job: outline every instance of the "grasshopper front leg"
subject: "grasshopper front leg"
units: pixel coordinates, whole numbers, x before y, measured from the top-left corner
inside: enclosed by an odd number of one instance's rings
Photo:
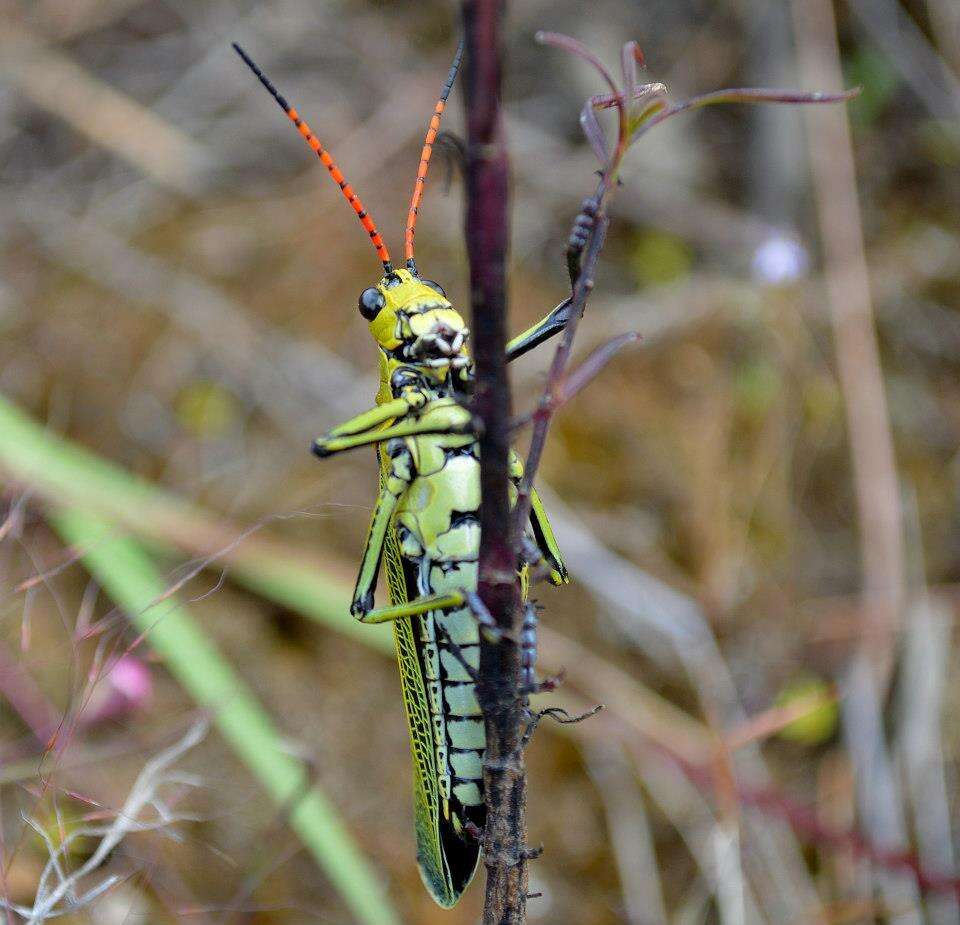
[[[410,389],[402,396],[364,412],[336,427],[314,441],[312,451],[318,457],[325,458],[340,452],[367,445],[385,442],[392,439],[434,433],[459,433],[466,434],[472,432],[472,420],[469,413],[464,409],[439,425],[409,419],[411,413],[423,407],[428,399],[420,389]]]
[[[390,460],[390,467],[386,475],[372,516],[362,560],[350,608],[351,614],[362,622],[371,622],[366,619],[373,607],[375,586],[380,567],[387,535],[393,515],[400,499],[406,491],[413,477],[413,460],[409,450],[402,440],[395,439],[386,444],[385,451]]]
[[[339,452],[367,445],[381,443],[392,439],[429,434],[471,434],[473,426],[469,412],[463,409],[463,419],[452,425],[445,423],[439,424],[414,420],[410,421],[404,420],[390,426],[355,435],[340,437],[330,437],[318,438],[313,447],[313,453],[322,459]]]
[[[394,425],[352,436],[331,438],[326,447],[326,454],[347,448],[365,443],[379,443],[386,463],[382,485],[371,521],[365,550],[351,606],[351,613],[363,622],[384,622],[416,614],[411,612],[390,608],[372,613],[375,586],[388,531],[400,500],[405,494],[416,474],[413,450],[405,438],[415,434],[430,433],[455,434],[469,432],[472,422],[470,413],[462,406],[451,404],[437,410],[432,419],[402,420]],[[462,605],[464,601],[457,596],[450,600],[443,599],[418,612]]]
[[[398,418],[404,418],[410,411],[412,406],[409,398],[401,397],[377,406],[359,414],[334,428],[314,441],[312,449],[315,455],[324,458],[343,449],[352,448],[351,439],[374,432],[382,433],[383,425]]]
[[[528,352],[564,329],[569,321],[572,309],[572,292],[570,296],[562,302],[545,317],[528,329],[509,341],[506,348],[507,359],[508,363]],[[580,275],[582,255],[590,234],[594,227],[599,206],[595,198],[585,199],[571,231],[566,248],[566,261],[572,290],[574,289]]]

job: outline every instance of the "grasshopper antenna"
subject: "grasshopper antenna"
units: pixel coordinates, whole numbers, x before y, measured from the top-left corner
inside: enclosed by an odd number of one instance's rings
[[[438,134],[441,120],[446,104],[462,60],[465,44],[461,38],[451,67],[430,121],[423,147],[408,214],[405,232],[405,258],[407,267],[415,276],[417,272],[414,257],[414,244],[415,228],[434,144]]]
[[[387,248],[373,220],[329,153],[321,144],[308,125],[300,116],[296,109],[290,105],[256,64],[238,43],[232,43],[233,48],[271,95],[320,159],[356,214],[371,240],[386,274],[393,272],[393,268]]]

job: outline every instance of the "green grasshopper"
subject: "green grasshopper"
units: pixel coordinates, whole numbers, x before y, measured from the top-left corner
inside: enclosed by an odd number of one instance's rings
[[[406,228],[406,268],[394,269],[375,225],[334,162],[296,112],[241,49],[240,54],[323,161],[363,223],[383,263],[383,278],[360,294],[359,307],[378,349],[380,381],[375,406],[317,438],[312,449],[321,458],[365,445],[376,445],[380,467],[379,489],[350,610],[360,622],[393,624],[414,766],[414,796],[418,862],[426,888],[441,907],[454,906],[477,870],[485,813],[483,789],[484,725],[475,690],[482,628],[495,632],[475,593],[478,579],[480,478],[478,446],[468,408],[475,375],[468,348],[470,331],[439,285],[418,275],[413,252],[414,230],[428,166],[441,115],[460,62],[461,46],[435,109],[424,144]],[[566,569],[540,498],[533,492],[525,556],[516,567],[526,589],[530,560],[541,563],[552,584],[568,582]],[[510,361],[562,330],[569,316],[569,299],[506,345]],[[572,234],[567,256],[572,279],[594,214],[587,202]],[[390,606],[374,607],[374,592],[381,563],[385,563]],[[524,471],[519,457],[513,453],[510,472],[514,502]],[[533,689],[532,652],[522,654],[527,686]],[[533,644],[532,611],[529,607],[521,643]]]

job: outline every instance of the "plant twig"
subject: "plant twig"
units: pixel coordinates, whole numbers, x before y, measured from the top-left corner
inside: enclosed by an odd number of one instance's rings
[[[621,56],[623,87],[619,86],[600,60],[582,43],[568,36],[550,32],[541,32],[536,36],[539,42],[565,50],[592,65],[611,92],[589,98],[581,114],[581,124],[591,146],[602,162],[596,190],[584,203],[568,248],[568,261],[572,285],[567,323],[553,358],[539,406],[533,414],[533,430],[524,476],[513,515],[513,530],[516,547],[530,513],[532,489],[543,453],[552,417],[562,402],[563,385],[579,323],[593,289],[595,268],[602,250],[609,221],[606,212],[608,201],[619,185],[619,176],[624,156],[632,144],[653,127],[679,114],[713,104],[734,103],[829,103],[845,101],[858,92],[830,94],[766,88],[739,88],[716,91],[671,103],[663,84],[655,83],[637,85],[637,67],[644,59],[635,41],[624,43]],[[611,152],[592,110],[611,108],[617,111],[616,142]],[[587,216],[593,219],[586,228],[582,222]]]
[[[171,766],[203,739],[207,730],[207,722],[201,721],[194,724],[182,739],[147,762],[134,784],[124,804],[110,824],[101,826],[87,825],[70,832],[59,844],[55,844],[43,827],[32,819],[25,820],[46,845],[49,857],[38,882],[34,903],[30,907],[17,905],[0,897],[0,905],[15,911],[31,925],[40,925],[48,920],[88,906],[122,880],[119,875],[107,875],[94,886],[83,889],[80,884],[90,875],[106,864],[111,854],[129,834],[169,829],[178,821],[190,817],[173,815],[164,799],[163,790],[169,784],[196,786],[198,782],[188,775],[171,771]],[[75,842],[84,838],[98,838],[97,846],[83,864],[68,873],[63,863],[68,857]]]
[[[870,38],[885,54],[892,67],[896,68],[916,96],[935,119],[951,121],[960,116],[960,78],[912,17],[897,0],[850,0],[849,6],[853,15]]]
[[[671,105],[661,84],[637,85],[638,66],[643,59],[635,42],[625,43],[621,54],[622,88],[599,59],[578,40],[554,33],[538,33],[539,41],[562,49],[590,63],[612,92],[588,99],[581,116],[582,127],[602,163],[594,195],[584,202],[568,242],[567,259],[572,291],[567,303],[564,328],[550,368],[547,383],[533,417],[533,431],[523,479],[511,517],[506,493],[510,431],[510,404],[504,354],[505,339],[506,159],[499,108],[501,3],[497,0],[464,0],[467,53],[467,241],[470,258],[477,362],[475,411],[482,424],[480,595],[507,635],[512,635],[518,617],[519,589],[514,572],[531,506],[532,492],[552,418],[569,394],[574,394],[603,363],[604,357],[589,360],[584,369],[568,379],[567,372],[578,327],[593,287],[595,270],[609,225],[605,206],[618,185],[622,160],[631,143],[651,127],[682,112],[710,104],[728,102],[833,102],[849,96],[764,89],[736,89],[707,94]],[[519,726],[524,708],[518,682],[517,648],[505,642],[481,648],[481,680],[477,690],[486,720],[487,744],[486,784],[488,818],[485,843],[488,882],[485,922],[523,921],[526,890],[524,835],[525,782]],[[617,109],[617,132],[612,151],[594,115],[594,109]]]
[[[475,412],[482,423],[480,442],[482,508],[478,592],[485,605],[507,637],[516,637],[520,597],[510,525],[509,472],[510,434],[510,398],[506,364],[506,257],[508,237],[508,163],[501,118],[502,30],[504,7],[502,0],[464,0],[463,11],[466,52],[465,83],[467,130],[466,165],[466,236],[469,259],[476,368]],[[526,917],[527,869],[525,809],[526,781],[522,744],[525,704],[520,692],[520,650],[509,638],[494,644],[482,638],[478,693],[486,724],[486,754],[484,773],[487,813],[483,847],[487,874],[484,923],[523,923]]]
[[[604,809],[613,857],[618,871],[624,906],[624,919],[631,925],[669,921],[663,895],[663,885],[658,866],[653,834],[645,804],[646,799],[641,791],[632,767],[621,744],[599,741],[584,747],[586,765]]]
[[[901,501],[874,319],[857,188],[853,143],[845,110],[831,107],[818,112],[808,111],[810,152],[824,256],[826,285],[835,344],[837,365],[844,401],[857,501],[863,581],[863,640],[883,690],[891,668],[893,640],[904,603],[905,571]],[[839,84],[843,80],[832,5],[826,0],[793,0],[793,10],[800,68],[805,80]]]
[[[513,527],[515,538],[519,538],[530,515],[532,488],[542,457],[552,419],[560,403],[555,397],[561,390],[577,329],[594,283],[594,271],[604,244],[608,219],[602,210],[609,191],[605,173],[599,182],[594,200],[597,205],[594,226],[588,237],[580,275],[576,282],[571,300],[570,318],[563,332],[561,342],[554,355],[548,375],[548,381],[538,407],[533,416],[533,432],[524,471],[524,480],[520,490],[514,511]]]

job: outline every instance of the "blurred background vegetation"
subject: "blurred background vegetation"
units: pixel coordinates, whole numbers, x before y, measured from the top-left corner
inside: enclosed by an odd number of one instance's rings
[[[177,765],[198,778],[152,804],[157,830],[128,832],[77,888],[110,887],[66,921],[231,923],[476,922],[481,889],[448,914],[432,906],[415,873],[407,738],[388,635],[350,624],[345,607],[377,482],[372,452],[314,461],[310,438],[372,403],[376,360],[355,299],[379,272],[368,243],[329,179],[228,46],[241,40],[330,148],[396,250],[427,118],[457,42],[454,4],[330,0],[5,0],[0,38],[0,575],[0,810],[3,895],[23,911],[40,903],[45,864],[52,883],[83,867],[103,835],[72,836],[95,821],[116,820],[146,761],[184,735],[201,705],[220,724]],[[860,201],[846,204],[842,111],[729,107],[670,121],[631,152],[579,351],[629,329],[644,337],[562,412],[542,468],[543,487],[575,584],[544,592],[542,672],[568,670],[557,704],[609,709],[578,727],[542,727],[531,748],[531,840],[547,848],[532,870],[531,922],[960,922],[953,873],[960,694],[954,634],[960,576],[958,501],[960,414],[960,10],[952,0],[850,0],[835,9],[844,81],[864,91],[848,108]],[[511,4],[506,108],[513,163],[512,330],[521,330],[565,296],[564,241],[596,166],[577,124],[583,98],[604,89],[582,63],[532,43],[537,28],[572,33],[615,67],[622,41],[640,40],[650,75],[678,97],[726,86],[759,85],[833,89],[826,0],[762,3],[751,0],[527,0]],[[468,303],[456,165],[436,165],[418,229],[418,263],[464,309]],[[517,407],[533,403],[551,350],[542,348],[514,369]],[[899,476],[893,508],[870,476],[891,434]],[[883,387],[856,372],[870,366],[875,325]],[[848,422],[873,421],[859,447]],[[456,92],[444,128],[461,128]]]

